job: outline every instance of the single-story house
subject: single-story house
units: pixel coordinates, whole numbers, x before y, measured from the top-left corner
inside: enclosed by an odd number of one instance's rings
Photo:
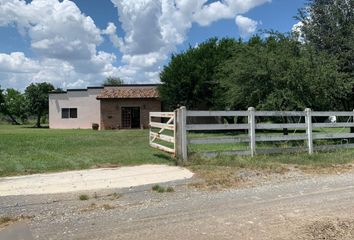
[[[120,129],[143,128],[147,128],[149,124],[149,112],[157,112],[161,111],[161,102],[159,98],[158,85],[154,84],[148,84],[142,85],[125,85],[97,87],[89,87],[86,89],[70,89],[60,92],[51,92],[49,95],[49,127],[55,129],[73,129],[77,128],[86,129],[92,128],[92,124],[99,124],[99,129]]]

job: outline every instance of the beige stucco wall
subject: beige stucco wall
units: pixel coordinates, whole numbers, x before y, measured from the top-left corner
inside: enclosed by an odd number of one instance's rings
[[[92,123],[96,123],[100,124],[100,101],[96,99],[97,95],[103,90],[101,89],[87,89],[87,91],[68,91],[67,93],[55,94],[49,94],[49,127],[55,129],[75,129],[79,128],[84,129],[88,129],[92,128]],[[78,117],[74,119],[61,119],[61,108],[78,108]]]

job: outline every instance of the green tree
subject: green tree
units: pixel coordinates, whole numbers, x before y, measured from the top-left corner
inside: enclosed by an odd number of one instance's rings
[[[124,84],[124,82],[121,78],[117,77],[115,77],[109,76],[111,77],[107,77],[103,84],[104,85],[109,85],[116,86]]]
[[[219,86],[215,79],[216,70],[218,65],[222,63],[231,56],[230,48],[237,43],[234,39],[223,39],[219,41],[216,38],[212,38],[194,48],[191,47],[186,51],[176,55],[172,55],[170,63],[166,66],[160,74],[160,78],[162,83],[159,89],[161,97],[167,108],[173,109],[179,105],[183,105],[190,109],[210,109],[217,108],[219,101],[217,93],[217,90]]]
[[[36,127],[41,127],[41,119],[43,115],[48,113],[49,104],[49,100],[48,98],[49,92],[53,91],[54,90],[54,86],[52,84],[44,82],[45,83],[41,83],[31,84],[26,88],[25,93],[28,105],[28,108],[31,114],[36,115],[37,119],[36,123]]]
[[[336,70],[336,61],[325,53],[321,54],[318,53],[287,36],[280,34],[276,34],[264,39],[256,36],[251,38],[248,43],[233,50],[233,56],[220,67],[217,76],[221,86],[221,91],[225,97],[225,104],[224,108],[239,109],[246,109],[251,106],[265,110],[304,110],[305,106],[318,110],[327,110],[336,108],[337,100],[351,86],[344,83]]]
[[[4,93],[3,95],[4,90],[2,89],[1,88],[1,84],[0,87],[0,113],[1,111],[5,100],[4,99]]]
[[[354,0],[309,0],[307,6],[299,11],[298,18],[303,23],[302,32],[306,43],[312,45],[316,50],[325,52],[333,56],[337,59],[338,70],[346,75],[342,75],[345,81],[349,83],[353,86],[340,100],[342,104],[342,109],[351,110],[354,108],[354,40]]]
[[[0,87],[0,117],[2,117],[4,104],[4,98],[3,91],[5,90],[1,89],[1,85]]]
[[[0,102],[2,101],[1,107],[0,108],[0,112],[9,117],[13,123],[17,125],[21,124],[19,120],[20,119],[22,123],[26,120],[27,116],[26,100],[24,94],[14,89],[10,88],[0,94],[3,96],[1,97]]]

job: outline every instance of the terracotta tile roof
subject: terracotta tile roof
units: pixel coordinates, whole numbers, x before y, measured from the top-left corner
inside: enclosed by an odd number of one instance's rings
[[[97,97],[97,99],[115,99],[120,98],[118,99],[125,98],[158,98],[159,94],[156,86],[118,86],[116,87],[105,87]]]

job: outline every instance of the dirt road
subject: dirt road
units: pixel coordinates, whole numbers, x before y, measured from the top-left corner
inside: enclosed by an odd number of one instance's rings
[[[354,172],[340,175],[308,176],[301,179],[290,179],[283,182],[269,182],[261,186],[244,189],[236,189],[219,192],[206,192],[187,187],[183,185],[175,186],[175,193],[160,193],[152,192],[149,187],[120,190],[123,195],[119,197],[115,197],[107,192],[100,192],[93,198],[87,201],[78,201],[78,194],[26,196],[0,197],[1,215],[19,216],[34,216],[31,220],[22,221],[18,228],[23,228],[25,222],[33,235],[33,239],[101,239],[105,240],[122,239],[297,239],[354,239]],[[9,228],[17,228],[15,223]],[[4,231],[9,231],[7,226]]]

